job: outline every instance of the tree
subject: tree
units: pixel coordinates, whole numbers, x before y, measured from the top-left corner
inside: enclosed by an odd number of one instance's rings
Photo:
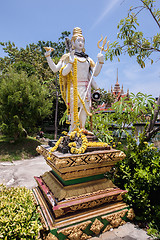
[[[29,133],[36,131],[41,121],[51,113],[52,102],[52,98],[48,98],[49,92],[45,85],[42,86],[39,79],[34,75],[28,77],[25,72],[17,73],[13,68],[9,67],[8,71],[0,76],[1,85],[0,86],[0,116],[1,130],[7,135],[15,138],[16,139],[24,136],[24,131],[28,131],[26,132]]]
[[[7,42],[0,42],[0,43],[3,47],[4,52],[8,55],[3,58],[0,58],[0,71],[4,72],[10,67],[8,66],[12,66],[19,72],[22,70],[27,72],[28,75],[36,74],[37,76],[43,84],[46,83],[50,82],[51,79],[53,85],[53,78],[55,82],[55,76],[49,67],[45,57],[44,54],[45,51],[43,47],[49,47],[49,46],[54,48],[54,52],[52,52],[53,61],[57,62],[64,53],[65,49],[64,38],[70,34],[70,32],[64,31],[66,32],[62,32],[62,36],[59,38],[57,43],[55,42],[50,41],[44,42],[46,41],[40,41],[36,44],[32,43],[26,46],[26,48],[21,48],[19,49],[16,45],[15,47],[15,43]]]
[[[130,57],[135,56],[139,65],[143,68],[145,67],[145,61],[150,58],[151,64],[155,61],[151,57],[155,53],[160,53],[160,32],[159,34],[160,26],[160,10],[155,8],[156,1],[152,0],[140,0],[138,1],[143,4],[138,6],[130,7],[127,17],[121,20],[117,27],[119,30],[117,37],[119,41],[112,42],[109,50],[106,54],[106,60],[109,59],[112,61],[115,56],[117,56],[119,61],[119,56],[127,52]],[[154,36],[149,38],[145,38],[143,32],[137,30],[139,25],[137,16],[146,9],[148,13],[152,17],[157,27],[158,33]],[[159,107],[158,107],[152,115],[151,121],[146,131],[145,135],[148,142],[160,129],[159,127],[155,128],[155,122],[156,122],[159,110]],[[160,97],[159,97],[156,105],[160,106]],[[160,60],[160,57],[157,59]]]
[[[119,57],[122,54],[127,52],[130,57],[135,56],[136,56],[137,61],[143,69],[145,67],[145,63],[146,59],[150,59],[151,63],[152,64],[154,60],[150,56],[154,53],[160,53],[160,32],[159,34],[160,26],[160,10],[155,8],[156,1],[152,0],[139,0],[139,2],[143,4],[139,6],[131,7],[129,10],[128,16],[120,21],[120,22],[117,27],[119,30],[117,37],[119,41],[120,42],[116,41],[110,44],[110,48],[106,55],[106,59],[110,59],[112,61],[115,56]],[[157,31],[158,33],[154,36],[149,38],[144,36],[143,32],[136,29],[139,27],[138,19],[138,15],[146,9],[153,19],[157,27]]]
[[[28,77],[32,76],[32,75],[36,76],[39,80],[39,84],[44,85],[49,89],[48,97],[53,99],[53,104],[52,113],[48,121],[53,122],[54,117],[55,113],[55,109],[54,105],[56,104],[57,98],[59,103],[58,121],[62,116],[65,110],[65,106],[64,102],[61,97],[60,91],[59,84],[56,79],[58,78],[57,74],[54,74],[49,67],[44,54],[45,51],[43,47],[54,47],[54,52],[52,54],[53,61],[57,63],[62,55],[64,54],[65,50],[65,45],[64,41],[65,37],[69,36],[70,32],[66,31],[61,33],[61,35],[58,39],[58,42],[46,41],[40,41],[36,44],[33,43],[26,46],[26,48],[18,48],[15,43],[7,42],[0,42],[3,47],[4,52],[8,55],[3,58],[0,58],[0,71],[3,73],[7,72],[10,66],[17,72],[20,74],[22,71],[26,73]]]

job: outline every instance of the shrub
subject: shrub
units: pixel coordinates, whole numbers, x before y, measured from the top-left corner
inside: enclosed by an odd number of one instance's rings
[[[24,187],[19,187],[13,188],[15,187],[8,188],[4,185],[0,185],[0,239],[11,240],[9,239],[14,239],[18,240],[22,239],[24,240],[33,239],[37,239],[39,230],[40,230],[41,226],[39,219],[39,214],[37,213],[36,206],[34,203],[33,198],[31,191],[32,190],[29,190]]]
[[[43,119],[51,114],[52,100],[49,96],[49,91],[46,86],[41,84],[39,79],[35,75],[29,76],[24,72],[16,73],[10,66],[8,72],[1,74],[0,79],[1,84],[0,85],[0,115],[1,129],[4,134],[8,136],[14,137],[15,139],[20,138],[26,135],[25,130],[29,133],[34,132],[39,125]]]
[[[147,142],[143,141],[143,136],[140,134],[139,145],[136,140],[132,135],[128,135],[127,140],[127,145],[124,151],[126,155],[125,159],[117,164],[117,168],[114,177],[114,181],[116,185],[122,188],[124,188],[129,191],[125,196],[125,201],[132,207],[133,207],[136,215],[136,219],[144,222],[145,221],[149,223],[160,231],[160,170],[160,154],[155,147]]]

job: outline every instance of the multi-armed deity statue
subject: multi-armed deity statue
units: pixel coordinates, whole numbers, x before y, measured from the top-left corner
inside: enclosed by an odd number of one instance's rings
[[[113,184],[111,180],[107,179],[104,174],[112,169],[116,162],[124,159],[125,155],[122,151],[113,149],[106,143],[97,142],[93,136],[89,136],[85,128],[86,115],[90,115],[91,93],[91,86],[97,90],[97,85],[93,80],[93,76],[97,76],[100,72],[104,61],[102,51],[106,42],[106,38],[104,39],[101,47],[99,46],[100,40],[98,45],[101,50],[98,56],[98,60],[96,64],[85,53],[84,45],[85,41],[80,28],[74,28],[72,38],[69,44],[71,49],[69,53],[63,55],[58,64],[56,66],[50,57],[51,49],[46,47],[47,52],[45,54],[49,65],[53,72],[60,71],[59,78],[62,96],[66,104],[70,123],[70,132],[60,138],[54,147],[44,146],[37,147],[37,152],[44,156],[45,160],[52,170],[39,177],[35,177],[38,185],[33,191],[38,204],[40,205],[41,218],[45,226],[50,232],[47,239],[62,240],[60,239],[80,240],[84,240],[124,224],[127,221],[133,219],[134,215],[133,210],[122,201],[122,197],[127,191],[119,189]]]
[[[70,48],[70,53],[64,54],[57,65],[51,60],[50,54],[53,49],[46,49],[48,50],[45,54],[49,65],[53,72],[60,71],[60,84],[62,96],[66,104],[67,108],[68,119],[70,123],[70,132],[76,129],[80,124],[80,129],[83,129],[83,133],[90,134],[85,128],[85,124],[87,115],[92,115],[90,114],[91,102],[91,85],[94,89],[98,89],[97,83],[93,80],[93,76],[97,76],[100,72],[103,64],[104,64],[104,57],[102,53],[103,48],[97,56],[98,60],[96,64],[94,62],[85,52],[84,44],[85,46],[85,40],[82,34],[82,30],[77,26],[73,31],[73,35],[71,39]],[[103,45],[105,44],[103,41]]]

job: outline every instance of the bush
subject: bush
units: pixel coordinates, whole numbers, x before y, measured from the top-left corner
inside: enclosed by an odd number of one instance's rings
[[[37,128],[43,119],[51,114],[52,99],[48,97],[49,91],[45,86],[41,84],[38,78],[34,75],[29,77],[25,72],[16,73],[12,68],[9,68],[8,72],[4,73],[0,76],[0,115],[1,129],[4,134],[8,136],[15,137],[15,139],[21,137],[26,136],[25,131],[26,129],[27,133],[35,132]]]
[[[36,205],[34,204],[33,197],[31,191],[32,190],[29,190],[24,187],[19,187],[13,188],[15,187],[8,188],[4,185],[0,185],[0,239],[11,240],[9,239],[14,239],[18,240],[22,239],[24,240],[33,239],[37,239],[39,230],[40,230],[41,226],[39,219],[39,215],[36,210]]]
[[[157,150],[153,145],[143,141],[143,136],[140,134],[139,145],[136,140],[132,135],[128,135],[127,140],[127,145],[124,151],[126,155],[125,159],[117,164],[117,169],[114,176],[114,181],[116,185],[122,188],[124,188],[129,191],[125,196],[126,201],[134,210],[136,215],[136,219],[145,222],[149,223],[160,231],[160,170],[160,154]]]

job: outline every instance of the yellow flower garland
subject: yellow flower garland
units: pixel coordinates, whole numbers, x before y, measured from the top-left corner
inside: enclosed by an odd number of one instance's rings
[[[74,112],[74,123],[76,126],[77,127],[79,122],[78,113],[78,94],[77,79],[77,58],[75,58],[73,65],[73,75],[74,73],[73,78],[73,88],[74,104],[74,110],[73,108]]]
[[[75,136],[76,132],[77,134],[78,135],[76,136],[81,137],[82,141],[82,146],[80,148],[76,148],[76,142],[72,142],[67,145],[70,147],[70,152],[73,154],[81,154],[85,152],[87,148],[87,145],[88,141],[86,136],[80,133],[83,131],[74,131],[72,132],[71,132],[69,136],[71,140],[73,140]]]
[[[59,80],[60,84],[60,88],[63,100],[64,100],[67,108],[67,115],[71,114],[70,113],[70,104],[71,98],[70,100],[70,95],[71,81],[73,84],[73,92],[74,110],[73,108],[74,114],[74,123],[76,127],[74,128],[78,128],[79,126],[78,109],[78,98],[79,98],[82,104],[85,111],[86,111],[87,115],[92,116],[92,114],[88,112],[86,108],[85,103],[82,99],[79,93],[78,94],[77,77],[77,58],[75,58],[73,65],[73,74],[72,76],[72,71],[68,74],[66,75],[68,76],[64,76],[63,77],[62,72],[65,66],[60,69]],[[66,99],[66,90],[68,91],[67,98],[67,102]],[[68,120],[67,123],[70,123]]]
[[[89,147],[106,147],[109,145],[107,143],[99,142],[88,142],[87,145]]]
[[[52,152],[56,151],[59,145],[63,139],[63,137],[60,137],[58,141],[57,141],[55,145],[50,151]]]
[[[70,87],[71,83],[70,74],[68,74],[67,77],[67,92],[68,90],[67,97],[67,116],[71,115],[70,114]]]
[[[78,129],[74,131],[69,134],[68,135],[66,131],[65,134],[65,135],[69,136],[70,140],[74,140],[74,139],[77,134],[77,137],[81,137],[82,142],[82,146],[79,148],[75,147],[77,146],[76,142],[71,142],[67,145],[70,147],[70,152],[73,154],[83,154],[87,149],[87,147],[107,147],[108,145],[107,143],[99,142],[88,142],[87,137],[83,134],[82,133],[83,129]],[[63,137],[60,137],[58,141],[56,142],[55,146],[51,149],[47,158],[49,160],[51,160],[51,156],[52,152],[56,151],[59,145],[63,140]]]

